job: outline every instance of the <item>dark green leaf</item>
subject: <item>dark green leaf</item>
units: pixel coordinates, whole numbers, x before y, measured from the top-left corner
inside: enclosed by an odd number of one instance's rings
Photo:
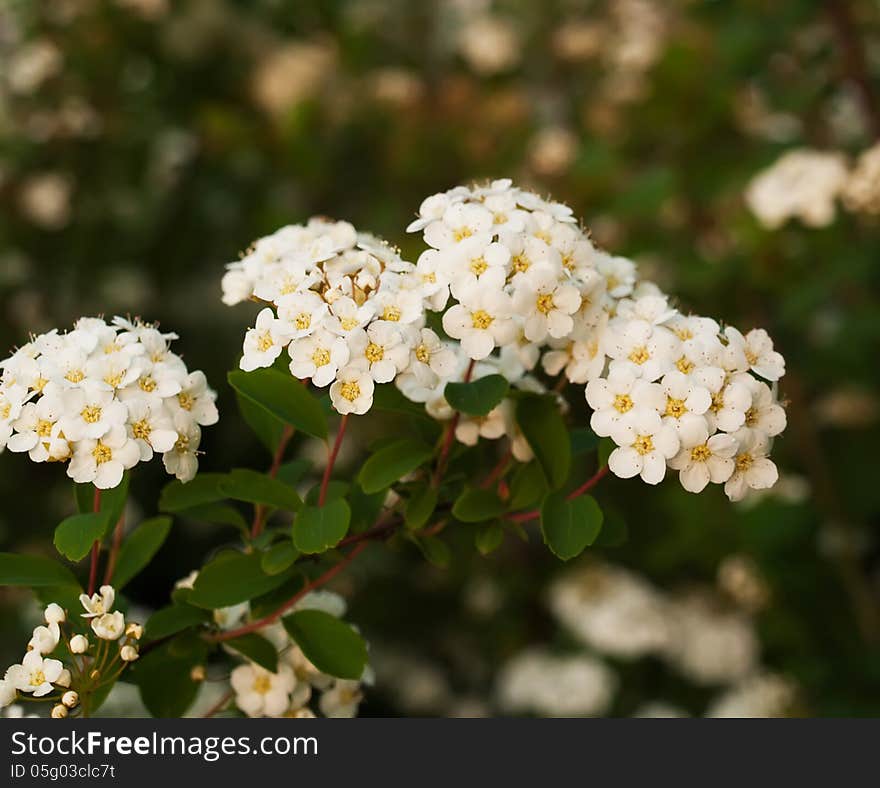
[[[571,429],[570,434],[572,456],[580,456],[588,453],[596,449],[599,444],[599,437],[588,427]]]
[[[504,530],[501,524],[497,520],[483,525],[479,526],[475,535],[475,545],[479,552],[484,556],[489,554],[499,547],[503,540]]]
[[[199,625],[211,620],[211,612],[186,604],[176,603],[155,611],[147,621],[145,627],[145,639],[150,640],[155,640],[167,637],[190,627]]]
[[[498,517],[504,510],[504,504],[495,491],[481,488],[466,488],[454,503],[452,510],[453,516],[462,522],[481,522]]]
[[[537,461],[532,461],[526,464],[521,465],[515,470],[510,479],[510,497],[508,501],[508,507],[512,510],[527,508],[536,505],[548,491],[548,485],[543,470]]]
[[[233,506],[219,502],[208,503],[180,510],[176,513],[182,517],[204,522],[232,526],[245,533],[249,533],[249,526],[240,512]]]
[[[196,698],[201,682],[193,678],[193,669],[204,664],[209,646],[199,638],[184,633],[148,653],[131,666],[130,677],[138,685],[143,703],[154,718],[178,718],[184,715]]]
[[[0,585],[37,587],[52,586],[79,586],[78,581],[68,568],[54,560],[45,557],[4,552],[0,554]]]
[[[391,412],[425,419],[427,415],[423,406],[406,398],[393,383],[379,385],[375,387],[373,399],[373,408],[382,411]]]
[[[437,505],[438,495],[436,488],[426,483],[415,490],[407,503],[405,513],[405,525],[412,530],[418,530],[427,524]]]
[[[117,558],[113,579],[113,585],[118,590],[122,588],[150,562],[165,540],[171,528],[171,518],[159,516],[142,522],[124,541]]]
[[[262,554],[261,561],[261,568],[268,575],[274,575],[286,570],[296,561],[299,556],[299,552],[290,541],[284,540],[270,547],[267,551]]]
[[[283,583],[289,577],[285,572],[269,576],[261,569],[261,557],[258,553],[247,554],[227,550],[219,555],[201,570],[188,599],[191,604],[201,607],[212,609],[229,606],[247,601],[268,591]]]
[[[249,633],[242,636],[225,641],[225,645],[246,657],[272,673],[276,673],[278,669],[278,653],[274,645],[267,639],[255,633]]]
[[[275,417],[307,434],[320,439],[327,439],[327,421],[323,410],[318,400],[311,395],[307,387],[288,374],[271,368],[267,368],[246,372],[236,370],[228,373],[229,384],[247,399],[258,405]]]
[[[343,498],[325,502],[323,507],[304,506],[297,515],[293,527],[293,543],[299,551],[305,554],[321,553],[333,547],[341,541],[348,531],[351,515],[348,503]]]
[[[273,454],[280,443],[287,425],[279,418],[251,400],[236,392],[237,403],[243,419],[252,429],[261,443]]]
[[[295,459],[280,466],[277,477],[281,481],[291,486],[296,485],[312,467],[312,463],[304,459]]]
[[[360,635],[348,624],[323,611],[313,610],[302,610],[284,618],[283,623],[287,631],[306,656],[320,671],[336,677],[355,680],[360,678],[366,665],[367,655],[366,645]]]
[[[557,489],[563,485],[568,477],[571,461],[571,443],[556,397],[548,395],[541,396],[531,395],[519,400],[516,405],[516,415],[517,421],[544,472],[551,489]]]
[[[94,542],[102,539],[107,528],[108,522],[106,512],[78,514],[68,517],[57,526],[54,537],[54,545],[58,551],[72,561],[79,561],[88,554]]]
[[[220,483],[226,479],[226,475],[217,473],[201,473],[189,482],[183,483],[177,480],[171,482],[163,488],[159,501],[159,510],[166,512],[176,512],[225,499],[226,495],[219,490]]]
[[[303,503],[293,488],[278,480],[261,473],[247,469],[235,469],[220,483],[219,488],[227,497],[234,499],[256,504],[263,504],[290,511],[296,511]]]
[[[456,410],[469,415],[484,416],[490,412],[503,400],[509,389],[509,383],[504,377],[498,374],[492,374],[470,382],[462,383],[448,383],[445,388],[444,395],[450,406]]]
[[[603,513],[603,521],[601,531],[594,543],[596,546],[611,547],[618,547],[626,542],[628,535],[628,528],[626,522],[620,512],[615,509],[606,508]]]
[[[368,458],[362,467],[358,476],[358,480],[363,490],[368,493],[375,493],[387,488],[417,468],[431,457],[434,451],[425,444],[408,439],[400,439],[381,449]]]
[[[541,508],[541,525],[544,541],[553,553],[563,560],[568,560],[578,555],[595,540],[601,530],[603,518],[602,512],[594,498],[590,496],[582,496],[570,501],[558,492],[547,496]]]
[[[120,484],[113,488],[101,491],[99,511],[106,515],[108,523],[115,524],[122,515],[127,498],[131,476],[130,472],[125,472]],[[75,484],[75,493],[78,513],[89,513],[94,512],[95,487],[90,484]]]
[[[435,566],[442,569],[446,569],[449,565],[451,561],[451,551],[447,544],[440,539],[435,537],[422,537],[416,536],[414,540],[425,559]]]

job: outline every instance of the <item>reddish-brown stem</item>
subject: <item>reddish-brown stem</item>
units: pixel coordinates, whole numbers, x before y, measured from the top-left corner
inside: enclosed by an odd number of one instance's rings
[[[608,472],[608,466],[606,465],[599,469],[596,473],[580,486],[566,496],[567,500],[572,500],[584,494],[594,487]],[[536,519],[540,517],[540,510],[532,510],[509,515],[508,519],[515,522],[525,522]]]
[[[335,438],[322,479],[319,495],[318,506],[323,506],[325,502],[329,483],[332,473],[344,436],[349,416],[349,414],[344,414],[341,419],[338,431]]]
[[[95,540],[91,549],[90,566],[88,592],[90,596],[94,593],[96,584],[100,549],[100,540]],[[96,513],[100,512],[101,504],[101,490],[95,486],[93,501],[93,511]]]
[[[511,460],[512,452],[509,447],[502,456],[494,468],[490,472],[481,484],[482,488],[489,488],[505,473]]]
[[[103,581],[103,585],[110,585],[115,569],[116,562],[121,545],[124,528],[124,515],[121,515],[114,529],[112,544],[108,559]]]
[[[273,612],[258,620],[236,629],[224,631],[208,636],[209,640],[213,642],[221,642],[255,632],[275,622],[309,592],[322,586],[331,580],[350,563],[367,546],[368,542],[364,541],[357,545],[337,563],[317,578],[308,583]]]
[[[438,487],[445,471],[448,458],[454,440],[454,436],[460,419],[460,412],[455,412],[447,427],[441,448],[432,482],[433,487]],[[471,360],[464,375],[463,382],[469,382],[475,365],[475,361]]]
[[[271,479],[276,477],[280,468],[287,447],[294,434],[294,429],[289,425],[285,425],[277,447],[276,447],[268,474]],[[260,535],[264,527],[266,514],[266,508],[262,505],[255,505],[254,516],[251,527],[251,537],[254,538]]]
[[[218,701],[201,716],[204,718],[210,718],[214,716],[224,708],[233,696],[234,692],[230,689],[228,692],[224,693]]]

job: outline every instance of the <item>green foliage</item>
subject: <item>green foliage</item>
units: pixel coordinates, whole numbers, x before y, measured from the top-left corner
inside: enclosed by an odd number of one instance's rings
[[[363,638],[348,624],[323,611],[315,610],[302,610],[283,618],[283,623],[287,631],[309,660],[321,671],[330,675],[345,679],[360,679],[367,660],[367,649]]]
[[[312,506],[304,506],[298,514],[293,526],[293,543],[299,551],[305,554],[320,553],[337,545],[344,537],[348,531],[351,518],[351,511],[347,502],[342,498],[328,501],[322,507]]]
[[[273,673],[277,672],[278,666],[278,654],[274,645],[267,639],[255,633],[249,633],[223,642],[225,645]]]
[[[272,368],[267,368],[246,372],[236,370],[228,373],[228,381],[243,397],[262,408],[274,417],[311,436],[322,439],[327,438],[327,422],[324,412],[319,403],[309,392],[305,386],[291,376]]]
[[[486,521],[497,517],[504,511],[505,507],[495,491],[489,489],[475,488],[466,488],[453,504],[452,513],[455,518],[463,522],[473,523]]]
[[[497,406],[505,397],[509,389],[509,383],[502,375],[492,374],[470,382],[459,383],[451,382],[445,386],[444,395],[450,406],[457,411],[470,415],[479,416],[485,416]]]
[[[358,482],[366,493],[375,493],[385,489],[416,469],[430,458],[433,453],[431,448],[420,442],[409,439],[399,439],[376,451],[363,465],[358,475]]]
[[[199,473],[192,481],[185,483],[176,480],[171,482],[164,487],[160,496],[159,503],[160,511],[174,513],[223,500],[227,497],[220,489],[221,483],[226,480],[226,475],[219,473]]]
[[[236,392],[236,398],[239,410],[244,420],[251,428],[260,441],[270,453],[274,453],[281,441],[285,431],[286,426],[284,421],[252,400],[244,396],[240,392]]]
[[[566,425],[555,398],[551,395],[540,396],[530,395],[518,400],[516,406],[516,419],[552,489],[557,489],[563,485],[568,477],[571,461],[571,443]]]
[[[191,627],[205,623],[211,620],[211,611],[181,603],[175,603],[158,610],[150,616],[145,625],[145,637],[147,641],[162,639]]]
[[[424,484],[417,487],[412,493],[407,503],[405,511],[405,525],[412,530],[418,530],[427,524],[437,506],[438,496],[436,488],[428,484]]]
[[[247,554],[234,551],[224,551],[211,561],[200,571],[189,597],[189,603],[203,608],[214,609],[232,605],[247,601],[276,587],[284,582],[288,576],[286,572],[270,575],[266,574],[261,567],[261,556],[256,553]]]
[[[88,554],[94,542],[102,539],[108,525],[107,515],[101,512],[74,515],[63,520],[56,529],[54,539],[55,546],[58,551],[72,561],[79,561]]]
[[[143,521],[124,541],[118,555],[113,576],[113,585],[118,590],[122,588],[134,577],[147,566],[166,539],[171,527],[171,518],[160,516]]]
[[[139,688],[142,701],[152,716],[158,718],[173,718],[182,716],[195,700],[201,682],[193,678],[193,668],[203,665],[209,647],[204,641],[190,633],[182,633],[148,653],[131,666],[129,675]]]
[[[274,575],[285,571],[296,561],[299,556],[299,552],[290,541],[284,540],[273,545],[264,552],[261,557],[261,569],[268,575]]]
[[[228,497],[238,500],[271,506],[290,511],[297,511],[303,503],[293,488],[281,481],[258,472],[247,469],[234,469],[219,485],[219,490]]]
[[[78,582],[68,568],[53,560],[40,556],[9,553],[0,553],[0,585],[13,586],[45,587],[62,586],[77,586]]]
[[[479,526],[475,533],[474,540],[475,546],[480,553],[485,556],[490,554],[496,550],[502,543],[504,536],[504,529],[500,522],[493,521]]]
[[[552,552],[561,559],[566,561],[577,556],[596,539],[602,527],[603,515],[595,499],[590,496],[581,496],[570,501],[559,493],[552,493],[546,497],[541,508],[541,527],[544,541]]]

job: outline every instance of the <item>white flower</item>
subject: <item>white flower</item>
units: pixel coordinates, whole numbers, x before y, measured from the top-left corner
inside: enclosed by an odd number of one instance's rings
[[[114,427],[99,439],[80,440],[76,445],[73,457],[68,467],[68,474],[76,483],[93,483],[98,489],[107,489],[115,487],[121,482],[124,471],[134,466],[140,460],[141,452],[137,443],[129,438],[125,426],[120,425]]]
[[[115,591],[113,587],[109,585],[102,585],[97,592],[90,597],[84,593],[79,596],[79,600],[86,612],[80,615],[85,618],[92,618],[101,616],[111,611],[115,600]]]
[[[272,673],[258,665],[251,663],[234,668],[229,679],[236,694],[235,704],[250,717],[282,717],[288,709],[290,704],[290,695],[297,683],[296,678],[291,668],[283,663],[279,664],[277,673]]]
[[[243,348],[243,355],[239,364],[240,368],[245,371],[251,371],[258,368],[269,367],[278,357],[289,340],[289,324],[275,317],[273,310],[265,307],[257,316],[255,327],[246,332]]]
[[[729,381],[720,388],[715,388],[719,380],[713,375],[710,380],[697,374],[696,379],[710,390],[712,398],[711,404],[705,415],[711,432],[717,429],[727,432],[734,432],[744,425],[746,414],[752,403],[752,396],[750,388],[743,383],[742,379]]]
[[[442,342],[435,332],[427,328],[423,328],[415,332],[408,344],[411,348],[411,357],[407,372],[414,375],[421,386],[434,386],[441,380],[450,379],[454,374],[458,365],[458,360],[454,351],[448,346]]]
[[[352,333],[348,339],[351,361],[366,366],[376,383],[385,383],[393,380],[396,374],[406,368],[409,362],[410,351],[400,330],[394,325],[385,321],[378,321],[370,324],[366,331],[361,330]]]
[[[743,428],[735,433],[733,437],[737,440],[738,444],[734,471],[725,484],[725,492],[732,501],[742,500],[750,489],[759,490],[772,487],[778,479],[778,472],[776,466],[767,456],[769,449],[769,440],[760,431]]]
[[[334,409],[342,415],[352,413],[359,415],[366,413],[372,405],[374,388],[374,380],[369,370],[363,365],[351,365],[339,371],[336,382],[330,386],[330,396]]]
[[[128,421],[127,425],[129,437],[136,443],[139,449],[141,461],[148,461],[152,459],[154,451],[160,453],[168,452],[173,448],[178,438],[178,434],[173,428],[172,420],[164,408],[152,405],[149,400],[133,399],[128,401]]]
[[[626,423],[642,411],[661,411],[664,403],[664,392],[658,384],[650,383],[635,376],[631,371],[624,369],[612,373],[606,378],[593,379],[586,385],[585,394],[587,401],[594,412],[591,417],[590,426],[596,434],[602,437],[610,436],[618,425]]]
[[[492,242],[490,235],[481,235],[469,238],[443,254],[444,269],[449,271],[450,288],[454,297],[458,299],[479,285],[500,289],[504,286],[511,255],[507,247],[497,242]]]
[[[781,354],[773,350],[773,343],[766,331],[762,329],[752,329],[745,337],[735,328],[728,326],[725,330],[725,335],[728,340],[727,350],[733,359],[734,369],[750,369],[767,380],[774,382],[780,379],[785,373],[785,361]]]
[[[359,682],[352,680],[339,680],[335,681],[332,687],[324,691],[320,698],[319,705],[322,714],[329,718],[352,718],[357,716],[358,707],[363,698]]]
[[[69,389],[62,394],[64,414],[61,419],[64,435],[69,440],[76,441],[101,438],[113,429],[124,425],[128,414],[127,409],[123,403],[115,399],[113,391],[100,388],[93,384],[85,384],[81,387]]]
[[[34,650],[27,653],[20,664],[13,665],[6,672],[5,681],[11,683],[17,690],[32,694],[36,697],[41,697],[53,691],[53,685],[61,675],[64,666],[59,660],[51,659],[44,659],[39,652]]]
[[[510,297],[502,292],[478,287],[466,294],[462,294],[461,302],[449,308],[443,316],[443,328],[449,336],[460,340],[462,348],[471,359],[479,360],[488,356],[496,346],[502,346],[512,341],[516,333],[516,327],[511,317],[513,309]]]
[[[41,654],[49,654],[56,648],[60,640],[60,629],[58,623],[51,623],[45,626],[39,626],[34,629],[32,637],[28,644],[28,649],[32,649]]]
[[[464,416],[460,418],[455,430],[455,436],[458,441],[470,446],[476,445],[480,437],[492,440],[499,439],[505,434],[507,428],[503,403],[484,416]]]
[[[732,383],[742,384],[751,391],[752,402],[745,414],[744,426],[758,430],[769,437],[773,437],[779,434],[785,429],[787,421],[785,410],[777,401],[771,388],[765,383],[747,374],[734,376]]]
[[[638,376],[654,382],[669,369],[678,344],[678,339],[667,329],[640,320],[617,323],[609,332],[607,353],[612,360],[610,366],[611,371],[627,369]]]
[[[206,378],[203,372],[196,371],[189,374],[182,383],[181,390],[177,395],[168,401],[173,411],[182,411],[190,415],[200,426],[208,426],[216,423],[219,417],[215,403],[216,393],[208,387]]]
[[[622,257],[614,257],[603,252],[597,252],[597,260],[596,265],[598,272],[606,279],[606,288],[608,295],[614,298],[622,298],[632,293],[636,278],[636,266],[632,261]]]
[[[12,680],[5,678],[0,680],[0,708],[5,708],[9,706],[15,701],[17,696],[15,684]]]
[[[699,493],[711,482],[717,484],[727,482],[734,470],[734,458],[738,446],[737,439],[730,434],[718,433],[709,437],[706,427],[680,432],[681,448],[678,454],[669,460],[669,467],[680,471],[679,477],[682,485],[688,492]]]
[[[372,304],[365,303],[359,306],[353,299],[346,296],[341,296],[332,302],[330,306],[330,313],[323,322],[327,329],[334,333],[345,336],[356,330],[365,326],[376,315]]]
[[[533,342],[543,342],[549,334],[552,338],[561,338],[570,334],[574,326],[572,316],[578,309],[582,300],[578,291],[572,284],[560,282],[554,270],[538,266],[530,269],[518,282],[513,298],[513,310],[525,320],[523,328],[526,339]]]
[[[139,653],[136,647],[129,645],[123,645],[120,650],[120,657],[123,662],[131,662],[136,661],[139,657]]]
[[[83,654],[89,649],[89,642],[87,637],[81,634],[77,634],[70,638],[70,649],[73,654]]]
[[[124,634],[125,626],[124,616],[119,610],[112,613],[108,613],[92,618],[91,623],[92,630],[98,638],[106,640],[117,640]]]
[[[313,384],[320,387],[330,384],[335,378],[338,370],[349,362],[350,356],[349,346],[343,337],[320,328],[313,335],[291,342],[288,349],[291,359],[289,367],[292,375],[301,380],[310,379]]]
[[[657,412],[639,409],[631,419],[616,425],[610,437],[619,445],[609,456],[608,467],[616,475],[622,478],[630,478],[639,474],[644,482],[651,484],[657,484],[665,477],[666,461],[677,453],[679,446],[679,440],[674,429],[664,424]]]
[[[486,208],[480,205],[455,203],[446,208],[441,219],[430,223],[425,227],[424,236],[425,240],[430,246],[442,250],[461,242],[473,236],[485,234],[493,227],[493,216]]]
[[[665,402],[660,411],[663,421],[677,430],[680,437],[706,429],[706,420],[703,416],[712,404],[712,396],[709,390],[693,381],[678,370],[666,373],[660,382],[665,398]]]
[[[183,482],[189,481],[196,476],[198,468],[198,449],[201,439],[201,430],[197,423],[184,413],[178,413],[174,418],[172,425],[177,435],[177,439],[171,449],[163,454],[163,463],[167,472]]]
[[[65,412],[62,398],[54,393],[47,392],[36,402],[27,402],[21,409],[19,417],[13,424],[16,433],[9,438],[8,447],[11,452],[28,452],[31,459],[36,462],[66,459],[70,454],[69,442],[62,436],[60,420]]]
[[[56,603],[50,603],[46,608],[44,612],[44,619],[49,625],[63,623],[66,619],[66,614],[63,608]]]

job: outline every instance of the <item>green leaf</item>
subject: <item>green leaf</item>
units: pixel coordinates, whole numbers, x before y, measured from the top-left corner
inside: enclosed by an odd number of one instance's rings
[[[607,465],[609,456],[617,447],[614,441],[610,438],[605,437],[600,440],[598,448],[598,463],[600,468]]]
[[[510,485],[510,497],[508,501],[508,507],[512,510],[527,508],[536,505],[548,491],[548,486],[546,478],[540,464],[535,460],[518,467],[511,476]]]
[[[387,488],[417,468],[432,456],[433,450],[426,444],[408,439],[400,439],[381,449],[368,458],[358,474],[358,480],[365,493],[375,493]]]
[[[568,477],[571,461],[571,442],[556,398],[552,396],[543,396],[529,395],[518,400],[516,407],[516,419],[522,431],[544,472],[551,489],[557,489],[563,485]]]
[[[288,576],[285,572],[274,575],[268,575],[261,569],[261,556],[256,553],[247,554],[234,551],[227,551],[220,554],[201,570],[188,599],[191,604],[201,607],[212,609],[229,606],[247,601],[268,591],[285,582]]]
[[[327,501],[323,507],[305,506],[298,513],[293,526],[293,543],[299,551],[305,554],[320,553],[337,545],[344,537],[348,531],[351,515],[348,503],[343,498]]]
[[[247,469],[234,469],[219,486],[220,491],[230,498],[255,504],[263,504],[290,511],[297,511],[303,503],[295,490],[283,482],[258,472]]]
[[[0,556],[0,585],[15,586],[43,587],[48,586],[78,586],[79,584],[72,572],[64,565],[46,557],[2,552]]]
[[[229,384],[244,397],[262,408],[275,417],[307,434],[320,439],[327,439],[327,420],[318,400],[311,395],[307,387],[288,374],[272,368],[267,368],[246,372],[236,370],[228,373]]]
[[[208,645],[192,633],[183,633],[148,653],[130,667],[130,678],[138,685],[143,703],[154,718],[178,718],[184,715],[197,696],[201,683],[193,678],[193,668],[203,665],[207,655]]]
[[[304,459],[295,459],[281,465],[278,471],[277,478],[281,481],[291,486],[296,486],[305,475],[312,467],[312,463]]]
[[[54,545],[58,551],[72,561],[79,561],[88,554],[94,542],[102,539],[107,528],[108,523],[107,514],[101,512],[72,515],[64,520],[56,527],[54,538]]]
[[[166,539],[171,527],[171,518],[160,516],[143,521],[125,540],[119,552],[113,576],[113,584],[117,591],[123,587],[149,563]]]
[[[498,517],[504,510],[505,506],[495,491],[481,488],[466,488],[453,504],[452,513],[455,518],[462,522],[481,522]]]
[[[199,625],[211,620],[211,612],[186,604],[176,603],[160,609],[151,615],[145,626],[145,640],[156,640],[170,636],[190,627]]]
[[[599,444],[599,437],[588,427],[571,429],[570,434],[570,439],[573,457],[589,453],[597,448]]]
[[[449,565],[451,561],[451,551],[447,544],[440,539],[435,537],[414,537],[414,541],[417,546],[427,561],[441,569],[446,569]]]
[[[268,575],[275,575],[286,570],[296,561],[299,556],[299,552],[290,541],[285,540],[270,547],[267,551],[262,554],[261,561],[261,569]]]
[[[426,419],[427,415],[423,405],[407,399],[394,384],[388,383],[375,386],[373,400],[373,408],[382,411],[389,412]]]
[[[546,497],[541,509],[541,527],[544,541],[552,552],[562,560],[568,560],[578,555],[589,545],[593,543],[601,530],[603,518],[602,512],[594,498],[585,495],[569,501],[561,493],[552,493]]]
[[[207,503],[177,511],[178,516],[209,523],[232,526],[247,534],[249,530],[249,526],[240,512],[232,506],[218,501],[219,502]]]
[[[109,524],[115,524],[122,515],[127,498],[131,476],[130,472],[125,472],[120,484],[113,488],[101,491],[99,511],[105,514]],[[75,484],[75,493],[78,513],[92,513],[94,509],[95,486],[89,484]]]
[[[238,652],[244,656],[272,673],[276,673],[278,669],[278,653],[274,645],[267,639],[255,633],[251,633],[225,641],[224,645]]]
[[[450,406],[456,410],[469,415],[484,416],[490,412],[503,400],[509,389],[509,382],[502,376],[498,374],[492,374],[470,382],[460,383],[449,382],[444,389],[444,396]]]
[[[261,443],[273,454],[280,443],[286,426],[282,420],[251,400],[236,392],[237,403],[243,419],[253,431]]]
[[[325,612],[316,610],[302,610],[284,618],[283,623],[287,631],[306,656],[320,671],[339,678],[355,680],[361,678],[367,659],[367,649],[364,640],[350,625]]]
[[[493,521],[479,527],[476,532],[474,540],[477,550],[484,556],[489,554],[498,548],[503,540],[504,534],[504,530],[499,521]]]
[[[405,525],[412,530],[419,530],[427,524],[437,505],[438,495],[436,488],[427,484],[419,487],[414,491],[406,505],[405,516]]]
[[[226,479],[226,475],[217,473],[201,473],[189,482],[183,483],[177,480],[171,482],[163,488],[159,501],[159,509],[164,512],[178,512],[198,506],[223,500],[227,496],[219,490],[220,483]]]

